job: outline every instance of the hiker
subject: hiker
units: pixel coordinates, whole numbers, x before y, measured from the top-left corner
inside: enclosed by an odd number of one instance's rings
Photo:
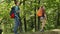
[[[13,17],[15,21],[14,29],[14,33],[17,34],[19,33],[17,33],[18,27],[20,24],[19,17],[20,19],[19,12],[20,14],[19,2],[15,2],[15,7],[14,5],[11,9],[10,15],[12,19]]]
[[[38,11],[37,14],[38,17],[40,17],[40,21],[42,22],[41,29],[40,31],[44,31],[44,29],[46,22],[46,15],[45,11],[44,6],[41,6]]]
[[[2,34],[2,29],[0,29],[0,34]]]

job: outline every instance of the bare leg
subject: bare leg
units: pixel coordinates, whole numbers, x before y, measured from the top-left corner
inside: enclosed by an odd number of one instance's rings
[[[45,18],[44,18],[40,21],[42,21],[41,31],[44,30],[44,29],[46,22]]]
[[[46,23],[44,19],[42,22],[42,25],[41,29],[44,29]]]

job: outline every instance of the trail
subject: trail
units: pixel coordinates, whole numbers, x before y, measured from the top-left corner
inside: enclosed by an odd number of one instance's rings
[[[35,32],[24,32],[19,34],[60,34],[60,29],[51,29],[53,30],[48,30],[44,32],[39,32],[41,31]],[[13,33],[7,33],[10,34],[15,34]]]

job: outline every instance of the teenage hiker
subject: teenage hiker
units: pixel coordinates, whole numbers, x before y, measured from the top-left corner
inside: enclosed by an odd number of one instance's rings
[[[0,29],[0,34],[2,34],[2,29]]]
[[[2,33],[1,22],[0,25],[0,34],[2,34]]]
[[[44,29],[46,22],[46,15],[45,11],[44,6],[41,6],[38,11],[37,14],[38,18],[39,16],[42,23],[41,30],[41,32],[45,30]]]
[[[19,2],[15,2],[15,7],[14,5],[11,9],[10,15],[12,19],[13,17],[15,21],[14,29],[14,33],[17,34],[18,34],[17,31],[18,27],[20,24],[19,17],[20,19],[19,15],[20,11],[19,4]]]

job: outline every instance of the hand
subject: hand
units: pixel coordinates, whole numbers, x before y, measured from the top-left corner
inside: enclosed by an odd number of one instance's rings
[[[19,9],[18,11],[15,13],[19,13]]]

